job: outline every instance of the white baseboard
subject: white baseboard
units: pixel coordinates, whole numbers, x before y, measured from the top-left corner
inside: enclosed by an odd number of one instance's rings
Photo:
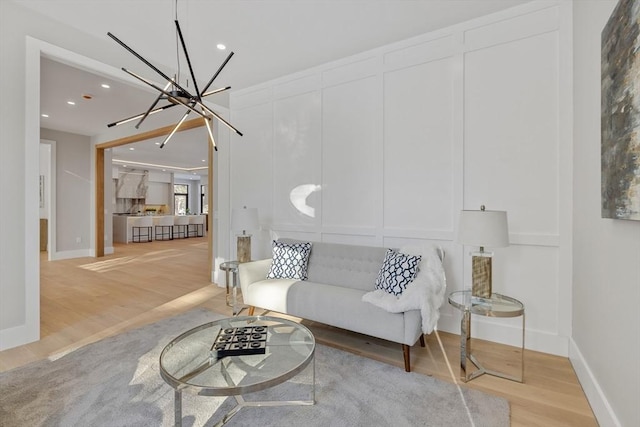
[[[64,251],[60,251],[52,254],[52,260],[59,260],[76,258],[85,257],[89,257],[93,256],[92,254],[92,250],[88,249],[79,249],[81,250]]]
[[[14,327],[0,330],[0,351],[5,350],[36,341],[40,340],[39,331],[39,325],[30,325],[24,324]]]
[[[592,372],[574,340],[570,338],[570,345],[569,358],[592,409],[600,426],[605,427],[622,427],[598,382]]]

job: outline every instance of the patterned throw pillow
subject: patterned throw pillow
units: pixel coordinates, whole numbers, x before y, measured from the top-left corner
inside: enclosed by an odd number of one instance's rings
[[[384,261],[376,280],[376,289],[380,289],[386,292],[397,296],[401,295],[408,285],[415,278],[418,271],[418,266],[422,257],[403,254],[389,248],[386,253]]]
[[[299,243],[286,243],[273,240],[272,244],[273,252],[271,267],[267,277],[269,279],[277,279],[281,278],[307,280],[307,267],[309,255],[311,251],[311,242]]]

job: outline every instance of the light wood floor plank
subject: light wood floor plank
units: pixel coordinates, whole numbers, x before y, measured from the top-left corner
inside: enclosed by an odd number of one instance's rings
[[[85,258],[48,262],[44,253],[41,258],[41,339],[37,342],[0,352],[0,372],[24,365],[30,362],[65,353],[103,338],[202,306],[214,312],[230,315],[232,310],[225,304],[225,289],[209,283],[206,237],[179,240],[115,246],[115,253],[102,258]],[[466,384],[459,381],[459,335],[435,331],[426,338],[426,348],[415,346],[411,349],[412,370],[416,372],[506,398],[510,401],[512,426],[598,426],[573,369],[567,358],[525,350],[525,384],[484,375]],[[309,321],[292,318],[307,325],[313,332],[318,342],[403,368],[401,345]],[[473,348],[484,364],[496,367],[508,367],[516,372],[519,368],[519,353],[512,347],[474,339]]]

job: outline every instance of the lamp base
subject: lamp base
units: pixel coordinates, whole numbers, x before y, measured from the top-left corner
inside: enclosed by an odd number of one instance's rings
[[[479,298],[491,298],[492,292],[492,257],[487,253],[483,253],[483,255],[472,255],[472,296]]]
[[[238,262],[243,263],[251,261],[251,235],[238,235],[237,240],[237,258]]]

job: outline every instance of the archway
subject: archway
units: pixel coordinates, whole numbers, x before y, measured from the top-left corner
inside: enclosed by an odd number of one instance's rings
[[[95,145],[95,199],[96,203],[95,210],[95,256],[100,257],[104,256],[104,216],[105,208],[104,191],[105,179],[104,150],[167,135],[173,130],[174,126],[173,124],[153,130],[144,132]],[[207,196],[210,203],[213,203],[213,154],[214,150],[211,144],[208,144],[208,161]],[[210,231],[207,235],[208,245],[208,270],[211,275],[213,264],[213,215],[208,215],[207,219],[208,223],[207,226]],[[202,119],[197,118],[183,123],[178,132],[184,131],[204,126]]]

